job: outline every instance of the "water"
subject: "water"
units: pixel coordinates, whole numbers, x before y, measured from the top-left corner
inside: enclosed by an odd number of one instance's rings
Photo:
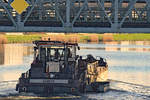
[[[106,42],[98,44],[80,44],[81,48],[81,50],[77,53],[84,56],[88,54],[91,54],[95,56],[100,56],[106,58],[107,61],[109,66],[109,73],[108,78],[112,80],[111,83],[111,89],[109,92],[105,93],[100,93],[96,94],[96,93],[85,94],[88,98],[92,98],[94,100],[150,100],[150,47],[150,42],[142,42],[144,41],[132,42],[125,41],[121,42]],[[33,57],[32,44],[6,44],[4,45],[0,45],[0,92],[0,96],[8,95],[16,93],[15,88],[16,81],[13,82],[12,80],[17,80],[22,72],[24,72],[28,70],[33,59]],[[2,81],[10,81],[8,82],[1,82]]]

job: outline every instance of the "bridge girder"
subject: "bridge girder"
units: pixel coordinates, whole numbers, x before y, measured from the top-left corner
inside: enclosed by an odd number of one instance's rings
[[[10,4],[4,2],[4,0],[0,0],[0,31],[3,32],[73,32],[77,33],[81,32],[90,33],[88,32],[95,33],[100,33],[107,32],[114,33],[118,32],[137,33],[142,33],[140,32],[149,33],[150,31],[150,0],[26,0],[29,4],[30,6],[20,15],[15,12],[10,5]]]

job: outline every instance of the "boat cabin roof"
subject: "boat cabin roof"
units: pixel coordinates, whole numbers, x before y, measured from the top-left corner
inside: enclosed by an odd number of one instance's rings
[[[64,47],[65,46],[71,47],[74,46],[78,46],[78,44],[76,43],[68,43],[67,41],[67,43],[59,41],[33,41],[33,45],[34,43],[37,47],[41,46],[45,47],[52,46]]]

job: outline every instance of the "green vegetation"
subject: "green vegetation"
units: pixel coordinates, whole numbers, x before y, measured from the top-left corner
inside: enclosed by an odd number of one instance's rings
[[[42,36],[43,35],[6,35],[6,37],[8,41],[8,43],[30,43],[35,40],[40,40]]]
[[[80,42],[87,42],[91,39],[90,38],[89,36],[82,35],[78,36],[80,37]]]
[[[94,42],[98,43],[100,41],[109,41],[109,39],[111,39],[115,41],[150,41],[150,34],[139,33],[135,34],[116,34],[108,35],[108,37],[106,33],[105,35],[103,34],[94,34],[82,33],[80,34],[71,34],[63,35],[65,34],[60,35],[52,34],[48,35],[44,34],[36,34],[20,35],[1,35],[0,37],[2,41],[0,43],[30,43],[35,40],[41,40],[42,37],[46,37],[53,38],[55,40],[59,40],[64,38],[65,40],[74,41],[74,39],[77,39],[79,43],[80,42]]]
[[[103,36],[104,35],[100,34],[98,36],[99,41],[102,41],[103,40]]]
[[[7,37],[7,42],[10,43],[30,43],[35,40],[41,40],[42,37],[48,37],[52,38],[51,37],[54,39],[55,37],[55,40],[58,40],[58,38],[65,38],[69,40],[74,41],[71,39],[73,39],[72,37],[79,39],[79,42],[96,42],[93,40],[97,40],[97,42],[102,41],[102,34],[74,34],[60,35],[50,34],[52,35],[41,34],[43,35],[37,34],[33,35],[35,34],[31,34],[29,35],[5,35],[6,39]]]
[[[138,33],[136,34],[114,34],[113,37],[115,41],[150,41],[150,34]]]
[[[78,35],[80,38],[80,42],[97,42],[102,41],[103,37],[103,34],[88,34],[84,33],[86,34],[78,34]]]

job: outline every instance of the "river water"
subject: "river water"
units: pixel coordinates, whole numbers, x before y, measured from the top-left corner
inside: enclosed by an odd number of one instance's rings
[[[95,56],[100,56],[106,58],[107,61],[109,66],[109,70],[108,79],[111,79],[111,90],[105,93],[88,93],[84,95],[94,100],[150,100],[150,42],[146,41],[128,42],[130,41],[123,41],[121,42],[105,42],[97,44],[88,43],[84,44],[79,44],[82,50],[78,51],[78,54],[84,56],[88,54],[91,54]],[[16,93],[15,88],[16,80],[19,78],[20,74],[28,70],[33,59],[33,55],[32,44],[3,44],[5,45],[0,45],[0,96],[6,96],[11,94],[11,95]]]

